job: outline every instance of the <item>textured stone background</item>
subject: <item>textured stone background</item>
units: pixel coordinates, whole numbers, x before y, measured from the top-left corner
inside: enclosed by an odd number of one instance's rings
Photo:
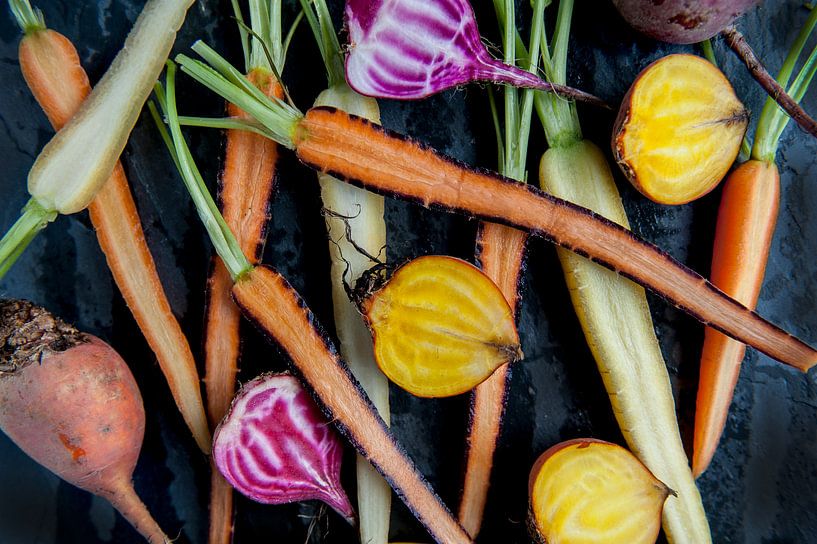
[[[154,359],[111,280],[85,213],[61,218],[40,236],[0,285],[2,295],[29,298],[111,342],[130,363],[142,389],[148,415],[145,445],[135,475],[136,488],[167,533],[182,542],[205,543],[208,466],[182,424]],[[700,484],[716,543],[814,542],[817,531],[817,387],[812,376],[801,375],[749,350],[721,447]],[[510,404],[481,542],[528,542],[524,527],[527,470],[538,454],[558,441],[586,435],[621,442],[600,380],[573,313],[554,252],[546,243],[531,243],[519,326],[527,359],[515,367]],[[210,248],[182,186],[150,122],[142,118],[123,157],[149,241],[172,304],[194,348],[200,356],[203,290]],[[790,126],[780,148],[783,191],[779,224],[759,308],[763,315],[814,344],[817,340],[817,315],[815,311],[817,221],[811,211],[817,208],[817,142]],[[0,541],[8,543],[140,542],[137,534],[103,501],[62,482],[31,461],[0,434]],[[287,275],[320,319],[332,329],[326,242],[314,174],[285,155],[265,259]],[[616,104],[638,72],[651,61],[672,51],[694,51],[689,47],[668,47],[633,34],[606,1],[579,0],[571,47],[570,82]],[[16,56],[19,34],[5,9],[0,19],[0,156],[2,160],[0,223],[6,229],[27,199],[24,188],[25,173],[53,132],[20,77]],[[494,142],[484,90],[475,86],[416,103],[383,103],[383,123],[469,163],[494,168]],[[431,402],[392,390],[394,432],[447,503],[456,506],[461,469],[466,397]],[[634,229],[698,271],[707,273],[718,191],[693,204],[671,208],[654,205],[620,183]],[[115,54],[143,1],[39,1],[49,25],[72,38],[93,81],[97,80]],[[354,532],[315,504],[266,507],[239,500],[235,542],[353,542]],[[397,262],[422,254],[444,253],[471,258],[475,223],[391,200],[387,206],[390,261]],[[685,442],[690,441],[702,328],[697,323],[653,297],[652,311],[673,380]],[[800,0],[768,0],[739,23],[760,56],[775,70],[807,14]],[[240,60],[228,1],[200,0],[193,7],[175,48],[185,52],[194,39],[203,38]],[[298,104],[305,109],[326,83],[314,43],[304,24],[293,46],[284,76]],[[249,332],[242,367],[245,381],[263,370],[285,368],[284,358]],[[715,49],[739,95],[754,112],[760,112],[764,96],[719,41]],[[222,136],[213,132],[188,132],[207,180],[214,180],[219,163],[203,159],[219,155]],[[186,113],[216,114],[223,106],[209,94],[182,79],[180,108]],[[583,108],[581,115],[586,136],[607,148],[613,115]],[[405,508],[394,502],[393,540],[429,540]],[[484,35],[497,42],[489,2],[476,2]],[[532,169],[545,143],[536,124],[530,151]],[[817,113],[817,91],[805,100],[807,110]],[[294,1],[285,12],[291,19]]]

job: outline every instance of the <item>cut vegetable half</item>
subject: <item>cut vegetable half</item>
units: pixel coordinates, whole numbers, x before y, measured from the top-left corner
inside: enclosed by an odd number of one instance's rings
[[[661,526],[661,514],[665,500],[673,492],[661,482],[631,453],[618,445],[592,439],[577,439],[564,442],[551,448],[541,455],[534,465],[529,480],[530,527],[534,537],[540,542],[550,544],[647,544],[655,542]]]
[[[346,78],[350,86],[361,94],[383,98],[406,99],[420,99],[452,87],[476,81],[489,81],[553,92],[565,97],[606,107],[605,103],[596,97],[564,85],[555,85],[541,79],[537,75],[491,57],[482,41],[471,5],[467,0],[348,0],[346,4],[346,16],[350,42],[345,66]]]
[[[613,137],[613,149],[616,160],[627,178],[643,194],[660,204],[682,204],[700,197],[712,190],[722,179],[737,156],[749,119],[749,114],[720,70],[704,59],[693,55],[678,54],[665,57],[651,64],[639,74],[622,103]]]
[[[253,380],[242,387],[227,415],[214,434],[213,459],[220,472],[239,492],[256,501],[267,504],[280,504],[308,500],[322,500],[350,522],[354,523],[354,512],[350,502],[340,483],[340,472],[343,450],[340,440],[307,393],[295,378],[286,374],[265,374]]]
[[[502,293],[491,280],[470,263],[451,257],[429,256],[416,259],[398,269],[386,285],[366,299],[362,305],[366,318],[374,337],[375,358],[382,371],[399,386],[417,396],[440,397],[456,395],[471,389],[486,379],[501,365],[521,359],[522,354],[512,312]]]

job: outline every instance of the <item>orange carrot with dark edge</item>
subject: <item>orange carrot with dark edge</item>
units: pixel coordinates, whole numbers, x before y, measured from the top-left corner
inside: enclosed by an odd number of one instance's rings
[[[243,251],[254,264],[260,259],[269,215],[269,202],[275,183],[275,171],[278,154],[277,143],[247,131],[229,129],[227,133],[224,169],[220,181],[220,203],[225,219],[235,233]],[[232,280],[220,259],[214,259],[208,281],[205,339],[205,379],[207,410],[212,430],[219,423],[226,413],[235,394],[240,350],[240,311],[231,298]],[[209,544],[230,543],[233,532],[233,489],[212,465],[211,482]],[[282,89],[272,75],[257,69],[248,73],[248,79],[269,96],[282,97]],[[245,120],[246,114],[231,104],[227,104],[228,115]]]
[[[710,279],[717,286],[749,308],[756,307],[762,285],[778,213],[780,194],[780,178],[775,159],[780,136],[790,120],[770,97],[766,102],[758,122],[750,159],[734,170],[725,181],[716,226]],[[724,427],[745,352],[745,346],[709,327],[705,332],[696,409],[692,465],[695,476],[702,474],[711,462]],[[778,77],[778,85],[786,85],[791,77],[796,63],[809,36],[817,24],[817,9],[813,9],[790,51]],[[817,47],[815,47],[788,91],[796,103],[801,100],[817,68]]]
[[[148,249],[136,207],[121,164],[117,162],[113,174],[89,206],[90,216],[113,277],[138,325],[156,356],[178,407],[200,448],[207,453],[210,448],[210,434],[204,412],[197,371],[192,353],[164,292],[152,257]],[[74,114],[91,91],[89,80],[80,63],[77,51],[66,37],[46,27],[40,13],[34,11],[27,0],[10,0],[10,4],[25,35],[19,45],[19,58],[24,78],[55,129],[60,130]]]
[[[699,320],[803,372],[817,363],[817,351],[762,318],[662,251],[623,228],[580,207],[486,171],[471,169],[451,159],[442,156],[421,144],[333,108],[312,108],[296,126],[293,144],[298,158],[308,166],[376,192],[417,201],[425,205],[494,221],[526,230],[610,268],[650,289]]]
[[[227,129],[224,165],[219,184],[219,204],[226,222],[235,234],[242,251],[254,265],[262,255],[269,218],[269,204],[275,185],[278,148],[276,143],[255,133],[234,129]],[[205,344],[205,378],[207,411],[212,430],[223,419],[236,393],[236,380],[240,350],[240,311],[231,298],[232,279],[220,259],[214,257],[207,288]],[[283,98],[283,89],[273,74],[282,72],[284,54],[280,29],[280,17],[270,17],[266,3],[250,2],[250,26],[257,35],[250,38],[242,31],[242,44],[246,62],[247,80],[267,96]],[[211,472],[209,544],[230,544],[233,532],[233,489],[213,465]],[[250,117],[234,105],[227,103],[227,116],[232,119],[245,120]],[[272,50],[273,59],[268,59],[255,42],[262,38]],[[243,18],[237,4],[233,2],[236,18],[243,23]]]
[[[301,163],[377,193],[419,202],[424,205],[500,223],[533,233],[610,268],[655,292],[700,321],[720,330],[784,363],[804,371],[817,364],[817,351],[759,316],[653,245],[641,239],[622,227],[600,217],[589,210],[485,170],[470,168],[408,138],[333,108],[316,107],[303,114],[288,104],[263,98],[236,78],[237,70],[204,43],[198,42],[192,47],[217,69],[183,55],[176,57],[184,70],[198,81],[250,113],[263,128],[265,134],[295,151]]]
[[[511,368],[506,364],[495,371],[492,375],[473,390],[470,406],[463,485],[457,517],[472,537],[476,537],[480,531],[489,489],[494,455],[500,435]],[[480,267],[498,286],[508,302],[512,312],[516,315],[519,296],[518,284],[525,256],[528,233],[496,223],[483,222],[480,226],[477,237],[477,260]],[[533,91],[506,86],[504,90],[504,145],[496,111],[493,116],[498,139],[500,174],[524,182],[526,175],[527,152],[533,106]],[[525,55],[524,69],[535,73],[539,63],[539,43],[543,31],[545,3],[540,1],[533,3],[533,17],[530,36],[531,55]],[[503,33],[503,50],[505,63],[514,64],[517,58],[516,41],[518,37],[513,3],[509,2],[510,11],[503,18],[497,6],[499,23]],[[496,109],[492,98],[492,110]]]
[[[281,346],[290,356],[294,367],[309,386],[327,416],[351,442],[386,479],[437,542],[449,544],[470,543],[470,539],[416,469],[388,429],[374,406],[328,340],[304,302],[281,275],[268,267],[253,266],[241,252],[238,243],[211,198],[190,154],[181,132],[175,101],[175,65],[169,62],[167,73],[167,101],[162,100],[164,92],[158,92],[173,138],[165,131],[157,112],[151,108],[212,242],[234,281],[233,296],[245,316],[258,326],[262,332]]]

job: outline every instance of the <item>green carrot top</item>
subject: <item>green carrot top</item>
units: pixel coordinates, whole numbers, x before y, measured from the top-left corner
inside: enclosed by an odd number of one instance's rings
[[[42,12],[38,9],[33,8],[28,0],[9,0],[9,6],[18,24],[24,33],[27,35],[47,29]]]
[[[169,135],[154,104],[149,102],[149,108],[164,141],[179,171],[201,219],[218,253],[234,282],[251,270],[252,266],[241,250],[235,237],[224,219],[205,184],[182,134],[176,104],[175,83],[176,65],[168,60],[166,77],[167,93],[159,82],[155,86],[155,94],[170,130]]]
[[[777,104],[770,96],[766,101],[759,119],[751,155],[753,159],[769,162],[773,162],[775,158],[781,136],[788,123],[790,118]],[[777,77],[777,81],[783,88],[788,84],[794,71],[795,67],[809,37],[817,24],[817,8],[812,8],[810,14],[792,46]],[[795,79],[787,89],[787,93],[798,103],[802,100],[817,70],[817,45],[810,53]]]

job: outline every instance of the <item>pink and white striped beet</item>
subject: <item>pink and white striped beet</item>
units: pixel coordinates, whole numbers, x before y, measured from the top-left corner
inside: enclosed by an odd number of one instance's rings
[[[343,452],[340,440],[317,406],[295,377],[287,374],[264,374],[244,385],[237,395],[227,415],[215,431],[212,452],[214,462],[227,481],[237,490],[252,500],[267,504],[280,504],[308,500],[321,500],[330,506],[352,524],[356,515],[340,483],[340,471]]]
[[[345,11],[350,43],[345,63],[346,78],[350,86],[360,94],[382,98],[406,99],[420,99],[452,87],[475,81],[489,81],[556,92],[569,98],[604,105],[599,99],[581,91],[544,81],[532,73],[504,63],[492,57],[482,43],[472,7],[467,0],[347,0]]]

